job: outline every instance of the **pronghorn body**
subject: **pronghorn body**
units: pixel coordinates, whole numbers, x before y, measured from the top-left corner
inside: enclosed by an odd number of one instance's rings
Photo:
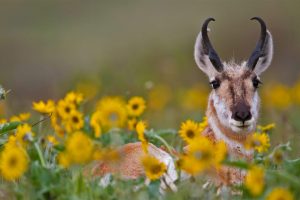
[[[258,86],[260,83],[259,75],[268,68],[271,62],[273,53],[273,43],[271,35],[262,19],[256,17],[255,19],[261,24],[261,34],[260,39],[255,49],[247,62],[243,62],[240,64],[222,62],[213,48],[207,34],[207,29],[208,23],[215,20],[211,17],[205,21],[195,43],[195,50],[194,54],[197,65],[208,77],[213,89],[210,93],[206,115],[208,119],[208,126],[201,134],[208,138],[214,142],[222,140],[226,143],[228,150],[230,156],[239,159],[251,160],[253,156],[253,152],[244,148],[244,143],[247,136],[255,131],[259,108],[259,97],[257,91]],[[106,163],[98,163],[92,170],[92,174],[97,176],[102,176],[109,173],[118,173],[123,177],[129,179],[134,179],[144,175],[144,172],[141,161],[141,157],[143,154],[141,143],[130,143],[120,148],[119,151],[122,157],[118,165],[112,166]],[[245,174],[240,170],[234,168],[224,167],[217,171],[216,182],[220,184],[234,184],[243,182]],[[172,158],[168,153],[153,145],[148,145],[149,153],[165,163],[168,167],[166,175],[171,183],[177,179],[177,175]]]
[[[137,142],[135,143],[130,143],[120,147],[118,151],[121,159],[116,162],[100,162],[91,169],[92,176],[101,176],[112,173],[117,174],[121,177],[125,179],[135,179],[140,177],[144,175],[144,170],[142,164],[141,159],[145,154],[143,150],[141,142]],[[158,159],[165,163],[168,168],[169,173],[170,177],[169,178],[176,180],[177,178],[177,174],[175,170],[175,166],[173,162],[172,158],[168,153],[152,144],[148,144],[148,153],[154,156]]]

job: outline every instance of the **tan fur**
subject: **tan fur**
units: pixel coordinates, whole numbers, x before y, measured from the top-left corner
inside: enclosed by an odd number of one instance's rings
[[[140,177],[145,175],[145,174],[141,160],[145,154],[143,151],[142,144],[140,141],[135,143],[129,143],[120,147],[117,152],[120,154],[120,159],[117,161],[99,161],[93,164],[85,170],[85,174],[94,177],[101,177],[107,174],[115,174],[119,176],[124,179],[136,179]],[[167,171],[170,170],[168,179],[167,181],[171,180],[174,181],[177,179],[177,173],[172,171],[174,166],[170,166],[168,159],[172,158],[164,150],[157,147],[152,144],[148,144],[148,153],[153,156],[165,163],[167,167]]]
[[[251,105],[252,103],[252,98],[254,94],[255,90],[252,83],[252,79],[256,76],[253,72],[249,71],[247,68],[238,66],[227,66],[224,71],[224,72],[215,77],[221,81],[221,86],[215,91],[217,95],[221,97],[225,101],[228,108],[231,108],[240,101],[244,101],[246,104]]]
[[[141,158],[144,154],[142,148],[141,143],[129,143],[119,148],[118,151],[120,155],[120,160],[112,162],[106,162],[100,161],[95,163],[91,169],[91,173],[92,177],[99,176],[104,176],[105,174],[112,173],[120,175],[122,178],[129,179],[134,179],[139,177],[143,175],[144,173],[143,166],[142,168]]]

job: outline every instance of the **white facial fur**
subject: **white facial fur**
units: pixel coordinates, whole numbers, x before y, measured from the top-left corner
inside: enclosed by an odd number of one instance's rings
[[[257,90],[254,94],[252,102],[250,106],[250,110],[252,117],[251,119],[244,122],[244,125],[241,121],[237,121],[232,118],[232,112],[225,102],[222,98],[222,97],[218,96],[215,91],[212,91],[210,97],[213,101],[214,106],[216,110],[217,116],[221,124],[226,127],[230,129],[234,132],[239,134],[248,133],[254,131],[258,117],[260,101]]]
[[[216,110],[217,116],[219,120],[225,127],[230,128],[230,120],[232,113],[229,108],[227,108],[226,104],[225,106],[225,102],[214,92],[216,91],[212,91],[210,98],[213,100],[214,106]]]

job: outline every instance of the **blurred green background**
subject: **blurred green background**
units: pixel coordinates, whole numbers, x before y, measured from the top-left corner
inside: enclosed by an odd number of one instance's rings
[[[24,112],[29,110],[32,101],[60,98],[67,91],[82,88],[93,97],[96,92],[98,97],[108,95],[120,95],[126,98],[135,95],[142,95],[148,100],[152,98],[146,118],[151,122],[152,126],[162,128],[179,127],[179,122],[187,118],[201,119],[209,88],[207,79],[193,61],[193,44],[202,24],[207,17],[214,17],[217,21],[210,24],[211,31],[210,37],[221,58],[227,61],[234,57],[237,62],[247,59],[259,38],[260,26],[249,19],[254,16],[261,16],[266,22],[269,29],[273,35],[275,52],[272,65],[263,76],[264,88],[268,83],[279,82],[284,83],[288,88],[293,86],[299,78],[300,53],[300,28],[299,24],[300,14],[299,10],[300,2],[296,1],[185,1],[174,0],[160,1],[154,0],[148,1],[21,1],[1,1],[0,9],[0,84],[11,91],[5,104],[1,106],[1,115],[10,116],[16,112]],[[283,109],[271,109],[262,111],[261,123],[277,122],[278,126],[276,137],[279,141],[293,140],[296,147],[299,140],[299,106],[287,107]],[[262,101],[262,108],[267,107],[268,102]],[[272,93],[272,89],[265,92]]]

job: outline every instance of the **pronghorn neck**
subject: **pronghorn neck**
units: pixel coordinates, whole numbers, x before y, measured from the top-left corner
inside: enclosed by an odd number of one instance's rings
[[[244,149],[244,143],[247,137],[250,133],[246,134],[239,134],[235,133],[231,130],[223,125],[222,124],[217,116],[216,110],[214,106],[213,100],[214,99],[210,98],[208,104],[208,108],[206,114],[208,121],[209,127],[211,130],[215,140],[219,141],[221,140],[225,142],[230,152],[231,152],[239,156],[245,157],[248,158],[252,156],[253,152],[254,151]]]

